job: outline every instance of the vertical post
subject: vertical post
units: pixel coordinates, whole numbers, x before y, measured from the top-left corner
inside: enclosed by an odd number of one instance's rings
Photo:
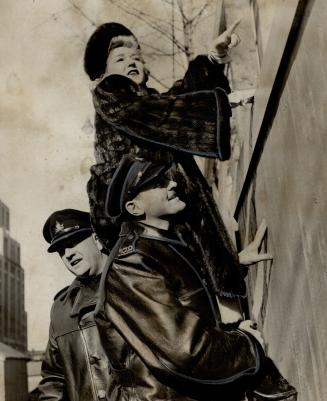
[[[171,21],[172,25],[172,72],[173,82],[175,82],[175,4],[174,0],[172,0],[172,23]]]
[[[5,382],[5,356],[0,353],[0,400],[6,401]]]

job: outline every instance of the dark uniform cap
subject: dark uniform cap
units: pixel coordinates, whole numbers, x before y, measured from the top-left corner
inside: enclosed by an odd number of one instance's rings
[[[47,220],[43,228],[43,235],[45,239],[50,245],[47,252],[56,252],[59,245],[64,243],[69,240],[76,239],[86,239],[92,232],[89,213],[73,209],[64,209],[52,213]]]
[[[155,163],[147,161],[143,159],[133,158],[129,156],[124,156],[117,168],[113,176],[107,191],[105,206],[105,211],[107,216],[112,219],[118,219],[125,211],[125,203],[130,200],[134,199],[140,192],[148,188],[166,172],[171,166],[171,164]]]
[[[123,25],[115,22],[111,22],[100,25],[91,36],[87,44],[84,56],[84,67],[85,71],[89,76],[92,81],[98,78],[105,72],[108,55],[109,46],[112,39],[118,36],[133,36],[137,43],[136,38],[130,30]]]

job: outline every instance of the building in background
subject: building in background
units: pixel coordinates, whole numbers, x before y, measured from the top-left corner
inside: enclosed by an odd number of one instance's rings
[[[10,346],[7,345],[0,342],[0,401],[27,401],[28,399],[27,363],[29,359],[27,354],[16,350]]]
[[[27,350],[27,314],[25,310],[24,293],[24,271],[20,263],[20,244],[10,236],[10,214],[9,209],[0,199],[0,341],[18,350],[23,352]]]

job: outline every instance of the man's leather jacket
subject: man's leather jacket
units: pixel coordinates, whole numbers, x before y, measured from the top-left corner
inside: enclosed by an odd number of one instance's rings
[[[253,336],[239,329],[225,331],[220,328],[220,317],[215,298],[207,283],[207,279],[188,247],[179,237],[168,237],[166,231],[154,235],[136,225],[131,227],[123,225],[119,241],[114,252],[116,256],[103,275],[100,288],[102,297],[97,307],[96,318],[102,342],[110,361],[113,378],[107,389],[108,398],[112,401],[125,400],[151,401],[164,400],[241,400],[246,390],[252,387],[254,379],[260,372],[264,357],[261,346]]]
[[[97,301],[96,292],[99,282],[99,277],[86,283],[76,279],[71,285],[57,294],[51,312],[51,318],[50,333],[45,358],[42,364],[42,379],[39,386],[39,400],[56,401],[97,401],[106,399],[106,389],[110,379],[107,358],[102,348],[94,318],[94,309]]]

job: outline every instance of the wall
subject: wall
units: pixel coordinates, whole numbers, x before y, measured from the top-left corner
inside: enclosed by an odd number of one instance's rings
[[[267,128],[267,138],[250,188],[238,216],[242,242],[247,235],[251,238],[262,218],[266,218],[269,229],[265,246],[274,256],[273,264],[263,264],[251,270],[248,280],[250,291],[249,297],[251,313],[258,321],[266,339],[268,351],[287,378],[299,389],[298,401],[327,401],[327,384],[325,377],[327,356],[326,343],[327,326],[324,316],[327,305],[327,270],[326,266],[327,244],[326,220],[327,162],[325,153],[327,148],[326,123],[327,72],[326,61],[327,33],[324,27],[327,16],[327,7],[324,0],[307,1],[294,49],[288,55],[288,67],[284,73],[285,83],[282,87],[276,115],[271,118],[273,126]],[[273,20],[270,36],[277,35],[280,29],[279,21]],[[275,57],[274,48],[268,46],[263,56],[263,63],[268,56]],[[266,81],[264,91],[274,83]],[[280,1],[278,7],[286,7],[286,2]]]

